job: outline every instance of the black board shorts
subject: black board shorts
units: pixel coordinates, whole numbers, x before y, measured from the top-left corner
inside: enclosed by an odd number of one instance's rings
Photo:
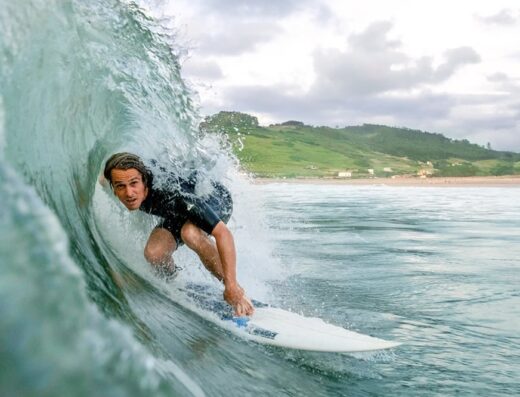
[[[212,195],[208,198],[196,204],[194,209],[177,213],[172,217],[165,218],[159,222],[156,228],[163,228],[167,230],[173,235],[178,247],[184,244],[181,237],[181,230],[185,223],[190,221],[210,235],[214,227],[221,221],[227,223],[232,215],[233,207],[233,202],[229,191],[223,187],[217,185]]]

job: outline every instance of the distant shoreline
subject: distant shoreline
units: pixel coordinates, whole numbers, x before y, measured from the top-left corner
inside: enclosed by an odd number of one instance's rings
[[[343,178],[253,178],[253,183],[261,185],[277,183],[298,184],[333,185],[376,185],[421,187],[425,187],[429,186],[434,187],[520,187],[520,174],[513,176],[493,176],[471,177],[449,177],[415,178],[406,177],[386,178],[355,179]]]

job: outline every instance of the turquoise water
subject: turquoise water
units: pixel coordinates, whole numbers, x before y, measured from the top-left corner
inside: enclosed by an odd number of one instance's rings
[[[518,331],[520,324],[520,226],[517,219],[520,209],[520,188],[418,188],[286,185],[271,185],[263,188],[269,198],[267,205],[277,252],[283,262],[291,264],[292,275],[284,282],[283,303],[310,315],[317,313],[331,322],[374,335],[404,342],[393,354],[366,361],[351,359],[316,362],[332,395],[517,395],[520,388],[520,339]],[[307,366],[306,358],[301,358],[300,365]]]
[[[181,76],[175,35],[130,1],[29,0],[18,2],[0,1],[0,195],[3,203],[0,217],[0,396],[110,396],[377,395],[515,395],[520,385],[518,262],[520,189],[401,188],[292,185],[251,185],[236,173],[236,163],[219,138],[198,132],[198,115],[192,92]],[[173,287],[154,277],[141,252],[154,221],[143,214],[128,214],[97,181],[105,158],[116,150],[130,150],[158,160],[180,175],[197,168],[204,177],[222,180],[233,192],[236,209],[230,224],[237,240],[240,280],[251,295],[259,299],[354,330],[404,343],[394,351],[351,355],[307,353],[263,346],[242,340],[182,307]],[[184,268],[176,282],[212,280],[185,247],[175,254],[175,261]]]

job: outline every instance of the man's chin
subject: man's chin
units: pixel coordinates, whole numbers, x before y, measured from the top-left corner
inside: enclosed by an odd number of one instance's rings
[[[139,205],[135,203],[131,203],[133,204],[125,204],[126,208],[131,211],[133,211],[139,209]]]

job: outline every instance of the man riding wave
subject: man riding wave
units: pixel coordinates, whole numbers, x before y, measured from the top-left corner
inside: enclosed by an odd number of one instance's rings
[[[196,175],[186,179],[171,176],[172,180],[164,187],[153,186],[153,174],[144,164],[140,158],[134,154],[124,152],[112,155],[106,162],[103,176],[109,181],[114,193],[123,205],[130,211],[139,210],[160,217],[161,220],[151,233],[144,249],[144,256],[157,272],[166,276],[173,276],[176,270],[172,255],[180,245],[185,244],[197,254],[204,265],[216,278],[224,283],[224,298],[233,308],[237,316],[251,315],[254,311],[253,305],[237,281],[236,274],[236,253],[233,236],[226,224],[231,216],[233,206],[230,192],[222,185],[213,181],[213,192],[206,197],[200,197],[195,193]]]

